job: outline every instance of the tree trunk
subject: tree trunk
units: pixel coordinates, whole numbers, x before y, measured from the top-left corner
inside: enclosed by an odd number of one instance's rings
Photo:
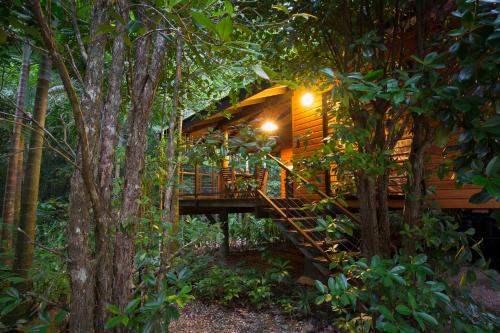
[[[18,226],[20,217],[21,206],[22,186],[24,174],[24,161],[25,141],[23,136],[21,134],[20,141],[20,148],[22,152],[18,154],[18,169],[16,187],[15,207],[14,220],[14,226]],[[14,236],[16,233],[15,229],[13,232],[13,243],[12,248],[15,249],[15,242],[16,240]]]
[[[407,179],[407,186],[408,188],[405,199],[404,214],[404,223],[411,228],[419,225],[421,209],[425,192],[424,184],[425,176],[425,157],[432,144],[433,130],[426,120],[425,115],[417,115],[413,117],[413,135],[411,149],[409,159],[411,169]],[[404,240],[403,244],[404,248],[407,253],[413,253],[414,249],[414,238]]]
[[[111,69],[108,84],[108,92],[105,104],[102,110],[101,122],[100,157],[98,164],[99,192],[102,211],[96,222],[96,293],[97,297],[96,316],[96,332],[103,332],[108,315],[106,307],[112,300],[113,290],[112,286],[113,278],[113,244],[112,240],[113,222],[117,220],[113,212],[112,197],[113,172],[115,168],[115,150],[117,138],[118,117],[122,100],[121,91],[121,85],[124,71],[125,49],[124,36],[125,26],[117,19],[117,30],[118,34],[114,40],[113,44]],[[126,23],[127,1],[119,0],[117,4],[119,14]]]
[[[69,268],[71,287],[69,330],[73,332],[89,333],[94,332],[94,319],[95,297],[94,291],[95,279],[92,263],[89,235],[91,223],[91,210],[97,216],[100,212],[100,205],[94,177],[95,163],[99,120],[100,112],[103,74],[104,52],[107,38],[105,34],[98,34],[100,27],[108,21],[108,12],[109,0],[99,0],[94,2],[92,9],[88,58],[84,80],[83,94],[80,102],[63,59],[58,51],[53,34],[42,11],[39,1],[34,1],[32,10],[35,18],[40,26],[43,40],[58,70],[68,96],[72,109],[79,140],[76,162],[80,167],[75,170],[71,180],[69,203],[68,244],[68,254],[70,259]]]
[[[389,216],[388,195],[389,171],[387,168],[382,176],[379,177],[379,182],[377,192],[377,200],[378,204],[377,207],[378,230],[379,234],[380,246],[381,255],[386,258],[390,257],[391,253],[391,236]]]
[[[361,251],[363,256],[370,258],[375,255],[381,255],[380,246],[380,242],[377,210],[376,177],[377,176],[365,174],[357,174],[357,186],[358,198],[360,206],[360,215],[362,224],[361,227]]]
[[[124,185],[122,197],[122,203],[116,235],[114,279],[115,279],[114,294],[114,304],[121,308],[125,307],[131,295],[132,277],[134,266],[134,238],[137,221],[139,206],[138,202],[141,192],[142,176],[144,164],[144,155],[147,138],[147,125],[152,104],[156,89],[163,67],[166,44],[165,38],[160,34],[156,34],[155,41],[152,45],[150,36],[143,37],[137,43],[136,48],[132,89],[132,107],[128,119],[128,134],[123,175],[124,179]],[[139,9],[140,19],[145,19],[143,9]]]
[[[164,196],[164,219],[168,221],[172,224],[172,232],[177,235],[178,227],[178,186],[178,160],[176,152],[176,130],[182,131],[181,124],[181,120],[179,116],[179,100],[180,88],[182,77],[182,62],[183,40],[179,31],[177,37],[176,62],[176,71],[174,83],[174,89],[172,103],[172,108],[169,121],[167,157],[166,156],[168,181]],[[169,235],[165,232],[162,244],[162,253],[161,257],[162,265],[160,277],[162,277],[167,273],[162,270],[166,265],[168,253],[174,253],[177,244],[169,242]]]
[[[19,167],[19,154],[23,153],[21,149],[21,131],[22,121],[24,114],[25,96],[29,73],[30,60],[31,50],[30,45],[26,42],[23,47],[23,57],[20,75],[17,95],[16,106],[10,152],[5,189],[3,211],[3,219],[1,243],[1,255],[8,256],[12,250],[14,230],[15,208],[16,191],[18,182],[18,176],[20,172]],[[12,262],[8,257],[4,263],[9,266]]]
[[[43,56],[40,65],[33,115],[32,128],[29,146],[29,152],[26,165],[25,178],[22,194],[19,229],[23,231],[17,231],[17,237],[15,253],[14,269],[22,276],[26,276],[27,271],[32,267],[34,251],[34,244],[36,225],[36,214],[39,190],[40,172],[42,157],[45,123],[48,100],[48,93],[50,80],[51,62],[48,56]]]

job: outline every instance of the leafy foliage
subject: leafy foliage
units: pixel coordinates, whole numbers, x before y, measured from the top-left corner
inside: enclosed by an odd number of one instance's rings
[[[459,268],[472,259],[468,243],[468,236],[474,231],[458,232],[449,218],[438,215],[429,215],[424,218],[423,226],[411,232],[416,238],[418,244],[417,248],[422,253],[412,256],[401,254],[389,259],[382,259],[377,256],[371,258],[370,263],[365,259],[357,260],[349,257],[341,264],[342,272],[338,276],[329,278],[327,285],[316,280],[316,286],[321,295],[316,299],[317,303],[328,303],[333,311],[338,317],[334,322],[341,328],[350,332],[370,332],[376,329],[385,332],[423,332],[427,331],[444,332],[450,329],[457,332],[489,332],[499,329],[500,321],[496,316],[481,309],[470,297],[469,284],[475,281],[472,269],[463,274],[460,285],[456,286],[449,282],[451,277],[459,273]]]

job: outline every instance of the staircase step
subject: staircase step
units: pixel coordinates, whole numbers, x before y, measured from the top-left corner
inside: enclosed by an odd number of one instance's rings
[[[325,263],[325,264],[329,262],[328,261],[325,257],[321,256],[316,256],[318,257],[314,257],[312,260],[316,262]],[[340,251],[342,252],[346,252],[347,255],[352,257],[356,257],[360,255],[360,252],[356,251]]]
[[[327,246],[331,245],[340,244],[348,240],[343,238],[342,239],[330,240],[327,241],[323,240],[316,241],[315,243],[320,246],[326,245]],[[307,247],[313,247],[313,245],[309,243],[304,242],[300,244],[300,246]]]
[[[315,228],[304,228],[301,230],[307,233],[316,232],[320,232],[315,230],[317,229]],[[294,234],[300,234],[297,230],[293,229],[291,229],[286,232],[288,232]]]
[[[294,221],[302,221],[313,220],[315,221],[321,217],[315,216],[313,217],[289,217]]]

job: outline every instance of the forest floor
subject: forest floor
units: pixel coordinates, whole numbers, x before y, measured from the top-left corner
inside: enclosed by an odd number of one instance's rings
[[[225,306],[220,304],[195,301],[182,310],[180,318],[171,324],[170,331],[176,333],[286,333],[307,333],[318,332],[329,333],[338,332],[324,318],[297,318],[283,314],[279,307],[273,306],[260,310],[253,309],[248,306],[242,305]],[[269,265],[262,257],[260,251],[232,248],[230,255],[225,261],[226,265],[230,267],[242,266],[255,268],[264,271]],[[279,246],[269,249],[271,256],[289,261],[289,272],[292,279],[296,281],[301,276],[303,269],[303,256],[296,248]]]
[[[260,311],[244,305],[226,306],[220,304],[203,302],[197,300],[187,306],[182,310],[180,318],[171,324],[170,331],[176,333],[248,333],[252,332],[259,333],[330,333],[339,332],[323,318],[296,318],[283,314],[279,308],[273,306]],[[500,282],[500,274],[497,273],[491,278],[476,270],[477,278],[471,291],[473,297],[478,303],[482,303],[488,311],[500,316],[500,290],[498,286]],[[233,267],[239,265],[265,270],[268,265],[262,258],[259,251],[233,250],[225,262],[227,266]],[[292,279],[296,281],[302,274],[303,258],[299,251],[293,248],[282,248],[278,247],[270,250],[273,257],[288,260],[290,264],[290,274]],[[451,281],[458,284],[459,275]]]
[[[272,308],[259,311],[253,310],[243,307],[228,307],[213,303],[209,304],[196,301],[186,307],[182,312],[181,317],[170,325],[170,331],[176,333],[251,333],[300,333],[319,332],[328,333],[339,332],[324,321],[316,319],[297,319],[281,314],[279,309]]]
[[[491,270],[488,276],[484,273],[478,270],[474,270],[476,274],[476,280],[471,289],[471,295],[474,301],[483,305],[487,311],[491,312],[500,317],[500,275],[497,271]],[[460,274],[451,281],[453,283],[458,284],[461,276],[466,273],[466,268],[463,268]]]

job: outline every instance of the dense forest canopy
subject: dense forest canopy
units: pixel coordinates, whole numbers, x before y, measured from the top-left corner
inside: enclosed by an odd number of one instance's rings
[[[500,330],[498,289],[493,291],[493,307],[471,295],[478,283],[476,275],[498,283],[498,244],[494,244],[500,218],[500,165],[499,0],[334,0],[330,1],[176,0],[60,0],[0,1],[0,198],[2,203],[0,261],[0,332],[165,332],[182,321],[187,304],[238,306],[265,311],[276,308],[288,318],[309,318],[317,331],[376,332],[492,332]],[[436,203],[436,189],[426,184],[428,180],[450,179],[450,190],[474,190],[466,206],[444,211]],[[298,113],[308,108],[312,131],[297,130]],[[254,126],[268,112],[287,125]],[[404,159],[397,156],[401,141],[408,140]],[[476,233],[472,225],[489,231]],[[397,177],[398,195],[392,191]],[[310,100],[299,101],[306,91]]]

